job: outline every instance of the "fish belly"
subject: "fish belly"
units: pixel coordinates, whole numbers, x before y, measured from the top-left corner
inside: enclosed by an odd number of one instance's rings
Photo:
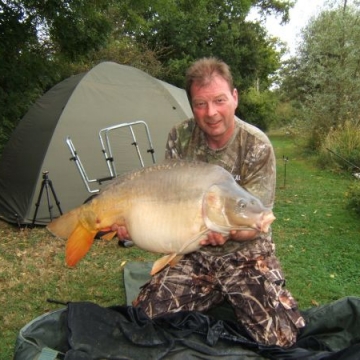
[[[153,201],[142,201],[133,204],[125,219],[127,228],[132,239],[136,245],[145,250],[153,252],[169,254],[170,253],[188,253],[196,250],[200,247],[199,243],[205,236],[201,234],[205,227],[202,216],[202,210],[200,206],[190,202],[185,202],[177,204]]]

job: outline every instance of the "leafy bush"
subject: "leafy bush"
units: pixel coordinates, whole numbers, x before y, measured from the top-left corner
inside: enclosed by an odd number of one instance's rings
[[[347,121],[344,125],[329,132],[320,150],[319,159],[319,164],[323,167],[335,167],[343,170],[360,172],[360,123]]]
[[[344,125],[331,131],[326,138],[319,155],[318,161],[321,166],[339,170],[351,171],[353,173],[360,173],[360,124],[357,122],[346,121]],[[360,214],[360,180],[355,180],[350,186],[347,194],[348,198],[348,208],[353,209],[358,214]]]
[[[240,118],[258,127],[263,131],[267,131],[272,123],[274,122],[275,116],[275,111],[277,104],[277,100],[274,94],[269,91],[258,92],[255,88],[250,88],[248,91],[244,92],[239,95],[239,104],[237,114]]]

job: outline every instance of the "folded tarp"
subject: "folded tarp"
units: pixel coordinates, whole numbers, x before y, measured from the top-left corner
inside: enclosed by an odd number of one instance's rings
[[[90,302],[70,303],[64,308],[42,316],[34,320],[21,329],[16,344],[14,360],[53,359],[75,360],[124,359],[167,359],[171,360],[186,359],[220,359],[225,360],[250,359],[343,360],[360,360],[360,298],[346,297],[329,304],[312,308],[303,312],[307,325],[301,332],[295,346],[287,350],[274,346],[268,347],[257,344],[247,337],[242,328],[234,319],[231,308],[225,304],[208,314],[193,312],[180,312],[151,320],[140,309],[125,305],[106,308]],[[132,267],[126,269],[125,274],[126,279],[136,278],[142,283],[147,274],[148,267],[142,264],[141,272],[137,264],[135,274]],[[134,296],[134,292],[128,300]]]

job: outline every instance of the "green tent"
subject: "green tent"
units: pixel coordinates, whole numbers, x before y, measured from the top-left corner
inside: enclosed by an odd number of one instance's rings
[[[94,192],[107,185],[107,181],[94,181],[87,189],[74,157],[74,152],[85,169],[87,178],[93,181],[111,176],[109,164],[116,169],[117,174],[162,161],[168,132],[173,125],[191,116],[192,112],[187,99],[185,91],[152,77],[139,69],[110,62],[103,62],[86,73],[73,76],[54,86],[37,101],[19,123],[5,149],[0,160],[0,218],[10,222],[21,224],[47,224],[50,219],[83,203]],[[105,133],[111,145],[111,158],[103,149],[100,134],[101,129],[139,122],[139,126],[120,128],[116,131]],[[73,150],[67,141],[70,137]],[[140,152],[142,161],[138,161]],[[41,197],[39,192],[43,189]]]

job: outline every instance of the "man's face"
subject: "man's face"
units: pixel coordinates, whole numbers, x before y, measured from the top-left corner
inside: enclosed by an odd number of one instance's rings
[[[215,75],[211,81],[211,82],[202,87],[195,83],[191,86],[192,107],[194,116],[200,128],[207,134],[208,140],[212,139],[224,143],[221,146],[225,145],[226,141],[230,138],[234,129],[234,120],[235,110],[238,104],[238,96],[236,88],[232,91],[231,91],[227,82],[220,75]]]

